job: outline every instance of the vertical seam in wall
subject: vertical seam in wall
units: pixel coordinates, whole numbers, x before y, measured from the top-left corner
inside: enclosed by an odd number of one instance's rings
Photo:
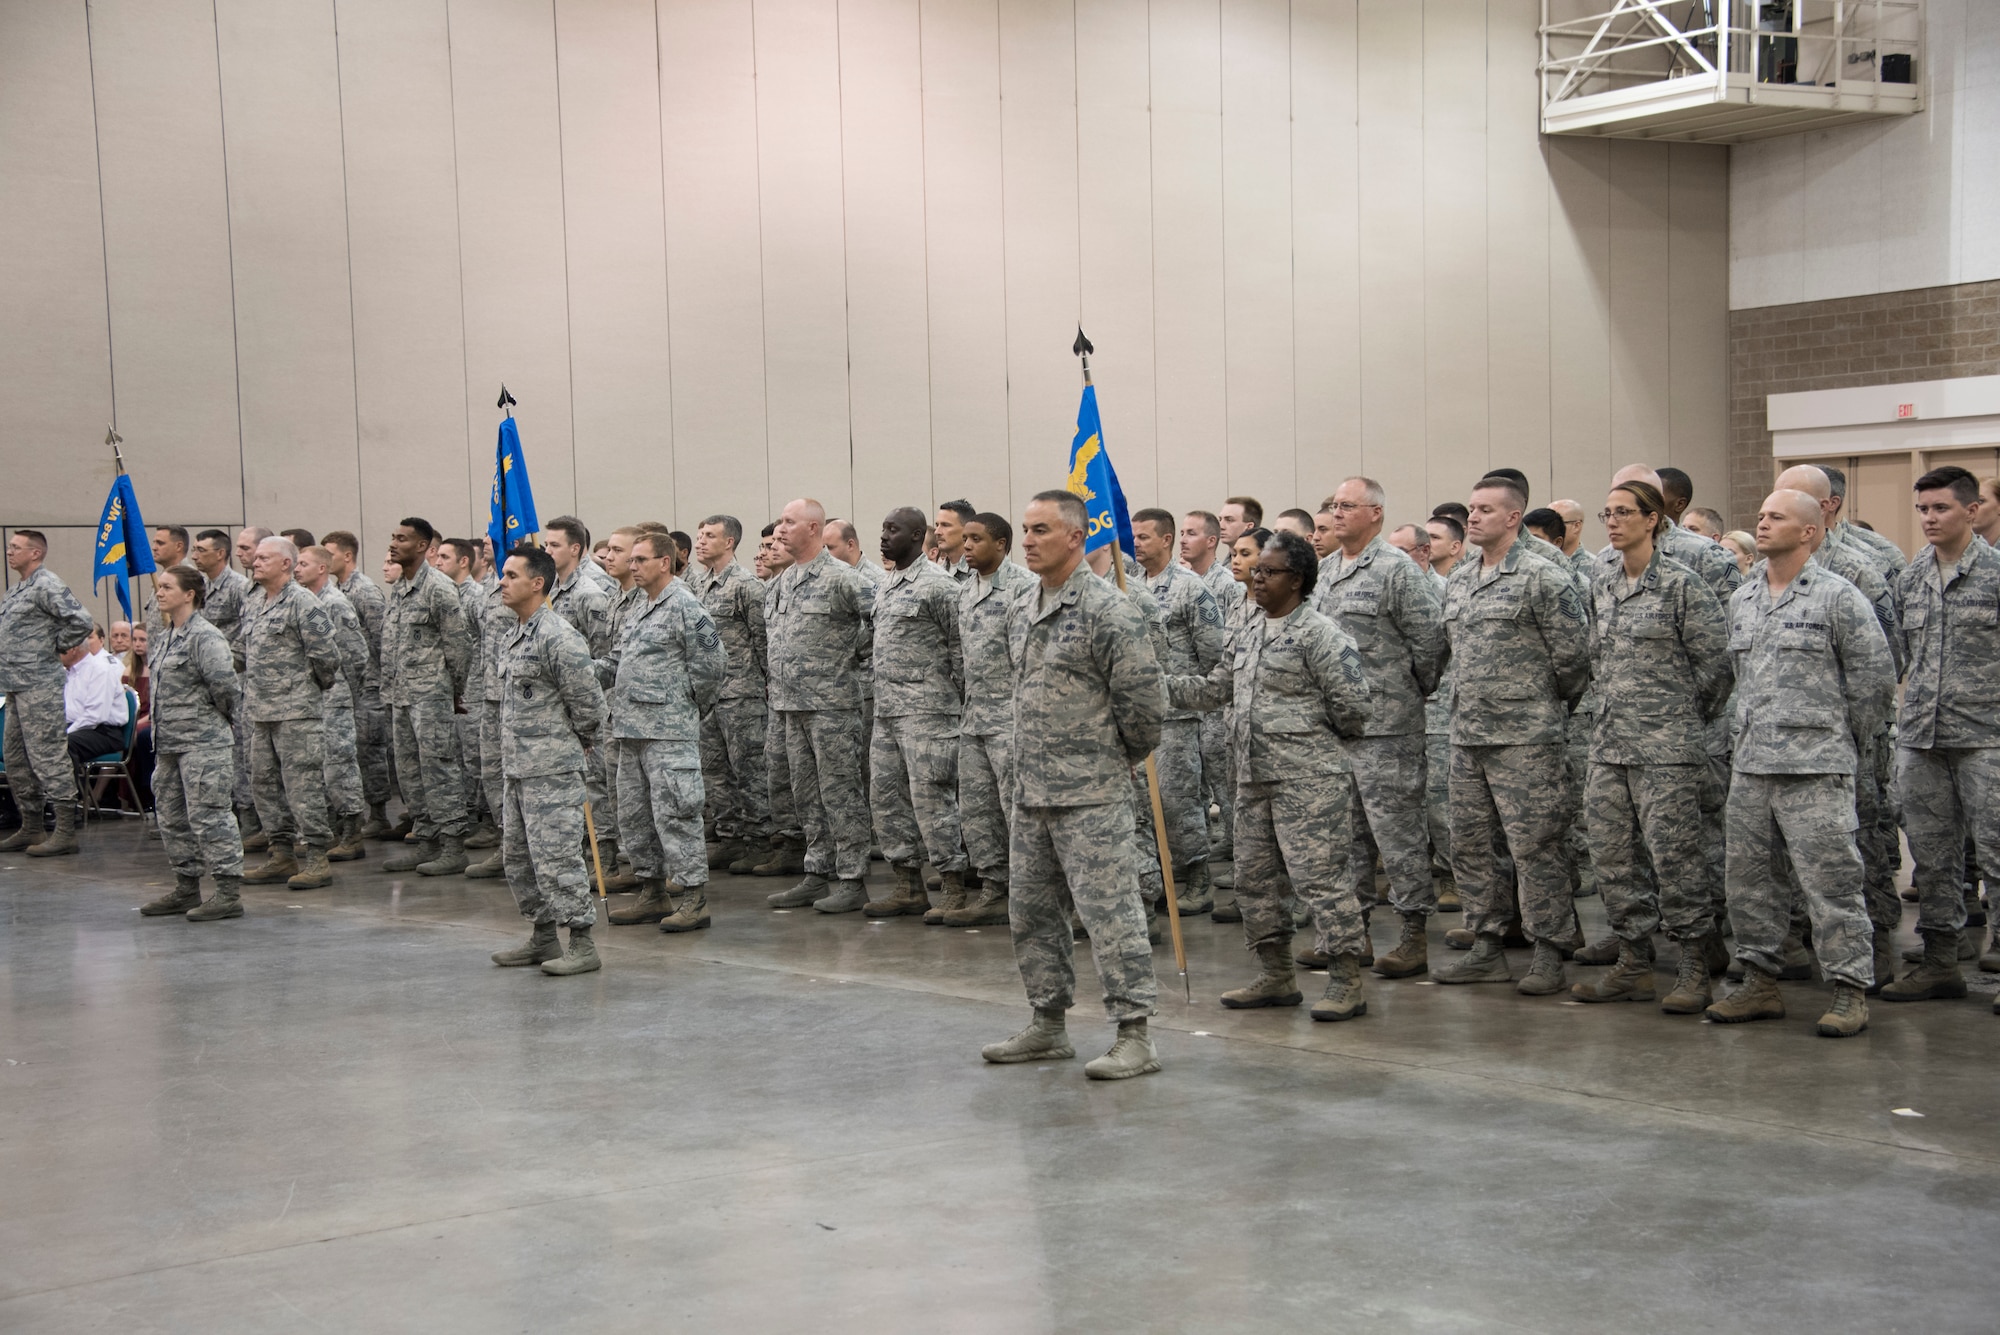
[[[365,492],[362,483],[363,469],[360,420],[358,359],[358,331],[356,326],[351,233],[351,207],[348,184],[344,113],[344,90],[340,55],[339,0],[328,0],[333,20],[333,44],[336,72],[337,115],[341,143],[343,210],[343,235],[346,257],[350,323],[350,359],[355,411],[356,513],[357,534],[366,534]]]
[[[664,71],[661,63],[658,0],[653,5],[655,74],[656,86],[656,122],[660,135],[658,162],[661,179],[661,212],[663,267],[663,303],[666,320],[665,332],[667,356],[666,375],[667,407],[666,418],[670,484],[673,500],[671,511],[676,526],[684,523],[679,507],[682,502],[678,484],[677,433],[675,426],[673,379],[673,343],[671,257],[667,211],[664,112]]]
[[[1295,99],[1296,79],[1294,15],[1296,6],[1288,0],[1286,33],[1287,114],[1286,207],[1288,274],[1289,356],[1292,366],[1290,404],[1293,471],[1292,494],[1297,496],[1300,478],[1297,409],[1297,317],[1295,123]]]
[[[1235,444],[1230,414],[1229,291],[1228,208],[1226,136],[1226,55],[1223,35],[1222,4],[1216,5],[1217,62],[1218,213],[1219,269],[1222,281],[1222,376],[1224,495],[1230,494]]]
[[[218,123],[224,190],[225,237],[230,278],[232,334],[232,361],[235,380],[239,459],[239,493],[242,504],[242,523],[248,526],[247,481],[247,463],[243,435],[240,357],[240,332],[238,328],[233,237],[227,152],[226,110],[224,97],[219,35],[219,15],[215,0],[211,0],[212,29],[215,43],[218,102]]]
[[[1005,155],[1005,78],[1000,10],[1000,0],[996,0],[993,11],[995,18],[995,70],[999,152],[1002,304],[1003,382],[1003,401],[1005,424],[1005,451],[1007,463],[1007,492],[1012,512],[1014,476],[1013,471],[1011,421],[1012,405],[1011,350],[1011,306],[1008,281],[1006,160]]]
[[[94,64],[94,37],[91,20],[92,7],[87,1],[84,12],[87,62],[89,70],[93,119],[93,148],[99,203],[101,252],[103,265],[105,300],[107,371],[111,413],[111,425],[115,431],[117,421],[117,405],[115,371],[115,351],[112,324],[108,247],[108,230],[104,195],[101,138]]]
[[[1157,499],[1161,466],[1161,420],[1158,342],[1158,272],[1157,235],[1154,220],[1157,214],[1157,187],[1155,177],[1155,108],[1153,80],[1153,60],[1152,0],[1147,0],[1146,13],[1147,38],[1146,43],[1147,66],[1148,192],[1149,335],[1153,405],[1155,493]],[[1227,462],[1225,453],[1225,480],[1227,476]]]
[[[757,0],[748,0],[751,31],[753,154],[756,177],[759,263],[760,367],[760,390],[763,400],[764,449],[766,472],[766,514],[778,510],[778,503],[771,488],[774,481],[770,445],[770,378],[768,336],[770,318],[767,304],[763,217],[761,153],[761,76],[757,45]]]
[[[847,414],[848,472],[850,493],[848,515],[855,516],[857,502],[852,353],[853,341],[845,166],[844,85],[844,49],[841,25],[842,10],[839,0],[834,1],[835,26],[836,126],[839,149],[840,209],[843,288],[843,383]]]
[[[925,329],[924,327],[926,414],[926,438],[932,510],[936,509],[940,493],[937,474],[934,385],[932,372],[931,289],[929,274],[927,96],[928,91],[923,58],[923,4],[918,0],[915,9],[917,21],[919,94],[919,113],[918,122],[920,151],[919,164],[921,212]]]
[[[452,41],[451,0],[444,0],[444,10],[447,51],[447,77],[452,129],[454,200],[454,245],[459,280],[461,367],[461,398],[465,424],[465,442],[469,505],[474,505],[470,498],[476,494],[471,485],[473,452],[471,446],[468,320],[466,314],[463,251],[464,239],[461,174],[459,169],[455,85],[455,54]],[[496,560],[504,560],[504,553],[495,553]],[[468,512],[469,523],[477,506]],[[495,472],[497,481],[497,448],[496,444]],[[489,483],[489,518],[491,504]]]
[[[552,47],[552,69],[555,87],[559,197],[562,223],[562,243],[564,272],[566,383],[571,433],[572,501],[578,514],[583,510],[580,494],[575,407],[573,319],[567,224],[566,154],[562,130],[562,123],[559,27],[556,11],[556,0],[550,0]]]

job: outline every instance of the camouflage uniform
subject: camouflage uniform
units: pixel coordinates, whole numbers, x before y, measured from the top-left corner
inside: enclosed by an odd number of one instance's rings
[[[1220,863],[1234,860],[1233,828],[1234,774],[1231,762],[1227,713],[1226,709],[1203,713],[1200,720],[1204,810],[1211,804],[1219,809],[1219,820],[1211,826],[1211,859]],[[1252,604],[1245,586],[1233,577],[1229,562],[1219,550],[1208,571],[1198,576],[1208,588],[1224,618],[1225,657],[1232,627],[1242,607]]]
[[[558,614],[545,605],[514,629],[502,648],[499,666],[502,694],[501,748],[505,790],[502,818],[502,858],[508,882],[523,916],[537,923],[590,927],[597,917],[583,855],[585,831],[583,816],[585,748],[597,744],[605,723],[605,702],[585,640]]]
[[[1886,581],[1893,585],[1909,563],[1899,547],[1887,538],[1863,528],[1849,520],[1841,519],[1833,525],[1827,535],[1827,544],[1847,548],[1860,557]]]
[[[766,612],[771,705],[783,718],[792,796],[807,845],[806,874],[850,882],[863,879],[869,858],[870,818],[863,785],[861,696],[857,668],[858,654],[871,635],[873,590],[865,579],[823,549],[811,560],[791,566],[778,577]]]
[[[1360,955],[1366,943],[1360,882],[1348,865],[1358,854],[1352,824],[1357,805],[1352,761],[1341,741],[1361,737],[1374,716],[1363,654],[1339,623],[1303,605],[1281,620],[1261,619],[1233,644],[1231,661],[1217,664],[1206,677],[1170,676],[1166,680],[1172,703],[1210,708],[1232,703],[1232,746],[1239,786],[1237,796],[1237,889],[1249,948],[1288,944],[1293,936],[1293,896],[1301,897],[1312,913],[1318,950],[1329,955]]]
[[[467,681],[468,645],[461,604],[453,583],[432,567],[419,561],[414,572],[396,583],[389,592],[379,661],[381,697],[390,710],[398,780],[419,842],[433,842],[441,836],[463,838],[467,829],[454,706]]]
[[[1116,1022],[1150,1017],[1158,994],[1145,913],[1135,875],[1130,774],[1158,742],[1165,702],[1159,669],[1139,608],[1081,563],[1060,588],[1048,591],[1036,580],[1017,593],[1009,621],[1009,659],[1014,677],[1014,785],[1010,859],[1010,927],[1027,997],[1037,1010],[1067,1010],[1074,1002],[1073,938],[1067,910],[1072,904],[1090,940],[1109,1018]]]
[[[1012,609],[1021,590],[1036,581],[1022,566],[1004,559],[991,579],[976,577],[961,586],[957,611],[959,676],[964,690],[963,712],[960,718],[957,768],[959,820],[968,863],[984,882],[1003,888],[1009,883],[1010,810],[1012,787],[1012,678],[1008,657],[1008,629]]]
[[[388,716],[380,690],[380,652],[388,602],[379,585],[357,568],[338,586],[355,610],[369,654],[369,665],[364,688],[357,696],[354,709],[358,765],[361,773],[364,801],[370,808],[385,805],[396,793]]]
[[[1708,780],[1707,747],[1712,722],[1726,706],[1733,685],[1725,613],[1697,574],[1657,550],[1636,581],[1627,577],[1622,564],[1597,566],[1591,636],[1593,687],[1601,699],[1590,744],[1587,812],[1598,882],[1613,930],[1624,941],[1644,941],[1663,925],[1677,941],[1700,939],[1716,930],[1700,801]]]
[[[763,845],[771,835],[771,797],[766,765],[767,742],[765,592],[753,576],[732,560],[715,573],[696,563],[687,575],[688,588],[702,604],[720,636],[728,667],[718,698],[703,716],[700,742],[704,785],[716,808],[717,838]]]
[[[862,641],[857,650],[855,667],[861,699],[863,783],[864,795],[870,782],[876,703],[873,664],[872,635]],[[869,588],[870,606],[886,579],[886,571],[863,560],[852,567]]]
[[[253,587],[244,575],[225,565],[221,574],[211,580],[204,577],[203,615],[224,637],[236,659],[240,662],[244,607]],[[232,722],[235,772],[232,801],[237,811],[254,808],[251,788],[251,726],[247,711],[238,711]]]
[[[610,681],[611,728],[617,760],[619,796],[624,805],[619,824],[636,875],[643,881],[662,876],[685,890],[706,885],[707,864],[702,835],[703,784],[700,763],[700,712],[714,704],[727,667],[720,637],[706,611],[681,581],[671,579],[657,598],[645,600],[625,621],[619,641],[599,667],[600,679]]]
[[[1352,881],[1348,892],[1363,905],[1375,899],[1372,860],[1359,840],[1364,830],[1372,833],[1390,880],[1392,902],[1398,913],[1428,915],[1436,911],[1436,887],[1431,873],[1425,817],[1426,765],[1424,698],[1435,690],[1447,651],[1439,603],[1426,576],[1413,560],[1378,536],[1350,561],[1337,551],[1324,565],[1312,599],[1313,608],[1334,621],[1355,646],[1364,665],[1370,706],[1364,730],[1340,742],[1350,764],[1357,806],[1348,823],[1357,844],[1344,869]]]
[[[467,704],[464,712],[453,716],[458,736],[468,823],[477,824],[481,805],[482,751],[482,711]],[[469,577],[455,584],[464,620],[468,661],[466,683],[483,681],[481,617],[487,590],[478,580]]]
[[[611,597],[607,606],[605,622],[605,646],[617,646],[629,618],[648,602],[642,588],[635,583],[632,587],[619,589]],[[604,774],[605,802],[610,814],[608,818],[612,836],[619,827],[621,801],[618,781],[619,759],[615,738],[607,737]],[[598,671],[602,677],[603,664],[598,661]],[[617,853],[628,860],[630,855]]]
[[[1449,873],[1451,852],[1448,793],[1450,767],[1451,689],[1452,666],[1448,657],[1436,686],[1424,703],[1426,762],[1426,813],[1434,873]],[[1442,609],[1447,580],[1432,569],[1429,574],[1433,593]]]
[[[602,661],[610,654],[610,608],[612,596],[619,592],[614,581],[587,557],[565,578],[560,578],[547,597],[547,605],[582,635],[594,661]],[[619,815],[607,798],[608,772],[616,763],[610,746],[594,746],[586,751],[585,782],[598,842],[615,854],[619,838]],[[606,581],[612,586],[607,594]]]
[[[1565,775],[1570,814],[1564,846],[1575,882],[1580,888],[1592,863],[1590,841],[1586,836],[1584,790],[1590,766],[1590,745],[1600,707],[1600,696],[1594,675],[1571,714],[1566,728]],[[1596,557],[1581,549],[1564,557],[1574,579],[1586,614],[1586,635],[1593,616],[1593,587],[1599,562]]]
[[[1537,556],[1522,538],[1488,574],[1476,550],[1454,571],[1447,585],[1444,614],[1454,668],[1449,796],[1453,870],[1465,907],[1468,927],[1479,935],[1502,936],[1509,913],[1495,847],[1497,830],[1516,868],[1524,931],[1532,940],[1561,946],[1578,936],[1562,842],[1566,799],[1562,782],[1567,716],[1588,681],[1588,646],[1582,602],[1566,565]]]
[[[765,765],[773,838],[803,849],[805,840],[793,794],[785,718],[776,707],[769,686],[768,647],[768,628],[771,612],[776,600],[777,580],[773,578],[764,582],[763,591],[764,616],[767,628]]]
[[[294,839],[308,849],[324,850],[332,844],[325,787],[325,734],[322,693],[339,679],[343,663],[331,621],[319,600],[298,583],[287,583],[274,598],[259,588],[247,602],[238,650],[243,663],[244,710],[252,722],[253,796],[262,825],[275,851]]]
[[[506,795],[502,745],[504,691],[500,663],[507,644],[520,622],[502,600],[497,581],[485,594],[480,607],[481,656],[480,660],[481,778],[486,802],[497,827],[503,825]]]
[[[93,620],[58,576],[44,565],[9,589],[0,605],[0,692],[6,695],[4,754],[7,777],[25,822],[32,811],[37,823],[45,800],[61,805],[77,799],[76,779],[68,754],[64,689],[67,674],[60,657],[85,642],[93,629]]]
[[[1158,833],[1153,814],[1152,793],[1144,769],[1141,765],[1132,770],[1131,808],[1134,820],[1134,850],[1137,863],[1137,876],[1144,904],[1153,905],[1164,896],[1165,880],[1160,862]],[[1143,571],[1128,570],[1128,582],[1122,595],[1139,609],[1156,663],[1165,662],[1171,655],[1162,611],[1144,584]],[[1115,573],[1103,580],[1116,590]]]
[[[329,812],[337,820],[360,816],[364,810],[364,795],[358,756],[355,703],[366,688],[370,659],[360,623],[352,604],[333,581],[327,581],[317,597],[327,613],[341,661],[341,675],[322,695],[325,746],[324,778]]]
[[[1155,757],[1169,848],[1177,868],[1205,862],[1210,858],[1202,764],[1200,711],[1168,707]],[[1223,618],[1219,607],[1203,580],[1185,567],[1169,562],[1158,576],[1146,577],[1146,589],[1159,607],[1166,635],[1166,655],[1159,661],[1163,674],[1205,676],[1224,658]]]
[[[153,788],[160,831],[169,862],[178,877],[241,878],[243,850],[231,809],[234,759],[231,719],[241,708],[241,688],[227,641],[197,612],[182,627],[155,631],[149,645],[148,660],[152,682],[150,703],[155,745]]]
[[[960,587],[938,566],[919,556],[910,567],[889,572],[875,595],[873,665],[876,688],[876,721],[871,743],[870,798],[877,841],[890,865],[913,869],[928,859],[940,872],[962,871],[966,865],[958,807],[957,756],[963,697],[957,611]]]
[[[1956,562],[1943,567],[1929,545],[1898,575],[1902,655],[1909,666],[1897,729],[1896,788],[1915,866],[1912,880],[1919,895],[1919,932],[1962,931],[1968,914],[1964,894],[1966,841],[1970,839],[1982,869],[2000,868],[2000,553],[1975,538]]]
[[[1774,598],[1764,577],[1747,581],[1730,600],[1730,647],[1737,681],[1735,767],[1727,805],[1728,905],[1738,958],[1772,975],[1780,972],[1792,901],[1792,890],[1780,878],[1778,854],[1787,853],[1813,925],[1814,949],[1824,973],[1834,981],[1865,989],[1872,984],[1872,930],[1865,910],[1860,857],[1855,844],[1854,776],[1858,759],[1855,739],[1874,736],[1891,706],[1895,684],[1889,649],[1867,601],[1852,585],[1811,562]]]

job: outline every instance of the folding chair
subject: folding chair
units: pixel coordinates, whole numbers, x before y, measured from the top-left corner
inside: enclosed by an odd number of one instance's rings
[[[125,690],[128,718],[123,728],[121,750],[96,757],[85,763],[82,788],[84,807],[87,814],[96,808],[93,789],[95,779],[108,776],[119,780],[131,796],[138,816],[144,821],[148,815],[130,771],[130,764],[136,740],[139,705],[136,691],[128,686]]]

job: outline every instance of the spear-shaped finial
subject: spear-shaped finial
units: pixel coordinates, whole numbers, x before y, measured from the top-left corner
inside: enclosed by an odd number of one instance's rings
[[[115,427],[108,425],[104,444],[115,447],[122,442],[122,436],[116,432]]]
[[[1073,354],[1080,357],[1085,385],[1090,385],[1092,381],[1090,369],[1089,358],[1094,351],[1094,347],[1082,330],[1079,324],[1075,341],[1072,348]]]
[[[504,411],[508,417],[511,417],[510,407],[517,404],[517,400],[510,394],[503,381],[496,405]]]

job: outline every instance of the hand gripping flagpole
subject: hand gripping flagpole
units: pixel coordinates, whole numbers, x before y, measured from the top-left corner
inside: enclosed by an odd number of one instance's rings
[[[121,477],[126,475],[121,449],[122,437],[115,429],[115,425],[108,424],[104,443],[113,449],[116,475]],[[158,607],[155,575],[148,571],[145,576],[147,583],[147,590],[154,608]]]
[[[1161,868],[1172,946],[1188,1003],[1192,1004],[1191,985],[1173,875],[1171,855],[1166,834],[1161,793],[1154,753],[1149,753],[1143,761],[1148,787],[1159,863]],[[1072,351],[1080,360],[1085,388],[1093,385],[1088,358],[1095,349],[1079,327]],[[1126,593],[1127,585],[1123,549],[1114,540],[1112,562],[1119,590]]]

